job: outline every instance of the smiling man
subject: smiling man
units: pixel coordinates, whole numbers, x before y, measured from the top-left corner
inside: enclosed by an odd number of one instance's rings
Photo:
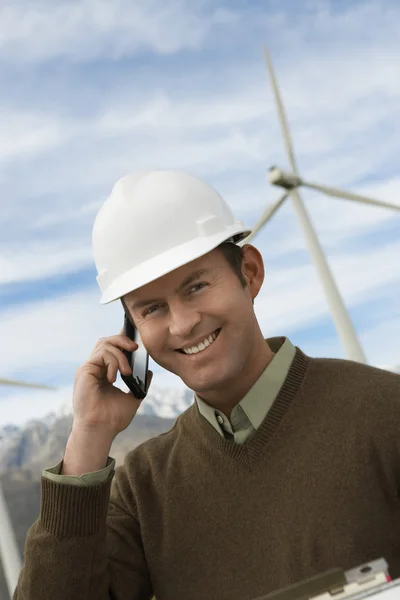
[[[138,346],[123,334],[99,340],[87,361],[77,370],[74,392],[74,423],[62,461],[43,472],[41,515],[28,533],[24,565],[14,598],[20,600],[148,600],[154,593],[158,600],[250,600],[337,566],[348,569],[381,557],[388,561],[392,576],[400,577],[400,376],[347,360],[310,358],[285,337],[264,339],[253,308],[264,279],[263,259],[254,245],[237,245],[250,234],[215,190],[199,179],[180,172],[156,171],[127,176],[118,182],[95,220],[93,246],[103,304],[120,299],[152,359],[165,369],[177,375],[194,393],[194,404],[179,417],[171,430],[132,449],[119,469],[109,454],[113,440],[134,419],[140,400],[114,386],[118,371],[126,375],[132,373],[123,350],[135,351]]]
[[[244,396],[263,371],[272,358],[273,354],[264,339],[254,313],[252,301],[257,296],[264,278],[263,262],[260,253],[252,246],[248,245],[243,250],[229,242],[216,249],[145,286],[126,295],[124,301],[149,353],[160,366],[177,375],[208,404],[228,415]],[[240,280],[229,261],[240,261],[242,271]]]

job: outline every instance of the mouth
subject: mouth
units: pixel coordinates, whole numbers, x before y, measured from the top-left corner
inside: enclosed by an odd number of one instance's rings
[[[215,341],[218,337],[221,330],[221,327],[212,333],[208,336],[201,342],[198,345],[186,348],[175,350],[178,352],[186,356],[192,356],[204,353],[207,350],[213,345]]]

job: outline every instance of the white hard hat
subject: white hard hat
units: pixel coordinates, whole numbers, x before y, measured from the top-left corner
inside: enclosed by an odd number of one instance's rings
[[[157,170],[126,175],[116,182],[110,195],[96,216],[92,236],[94,259],[98,273],[97,280],[102,292],[101,304],[109,303],[140,287],[209,252],[226,240],[239,242],[251,233],[241,222],[235,219],[229,206],[213,188],[197,177],[177,171]]]

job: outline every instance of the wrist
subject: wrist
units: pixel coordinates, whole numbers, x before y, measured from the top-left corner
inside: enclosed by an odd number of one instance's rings
[[[72,426],[70,436],[82,442],[86,442],[88,440],[92,443],[99,445],[112,444],[117,434],[111,431],[108,427],[99,425],[89,425],[74,419]]]
[[[68,440],[63,460],[61,472],[62,475],[80,476],[86,473],[97,471],[106,467],[112,444],[114,437],[109,431],[78,426],[74,424]]]

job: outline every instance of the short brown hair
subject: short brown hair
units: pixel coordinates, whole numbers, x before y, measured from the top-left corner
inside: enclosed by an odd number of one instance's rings
[[[216,248],[221,251],[223,255],[231,267],[233,271],[237,276],[242,286],[246,287],[247,284],[242,272],[242,267],[243,255],[242,248],[233,242],[229,241],[225,241]]]

